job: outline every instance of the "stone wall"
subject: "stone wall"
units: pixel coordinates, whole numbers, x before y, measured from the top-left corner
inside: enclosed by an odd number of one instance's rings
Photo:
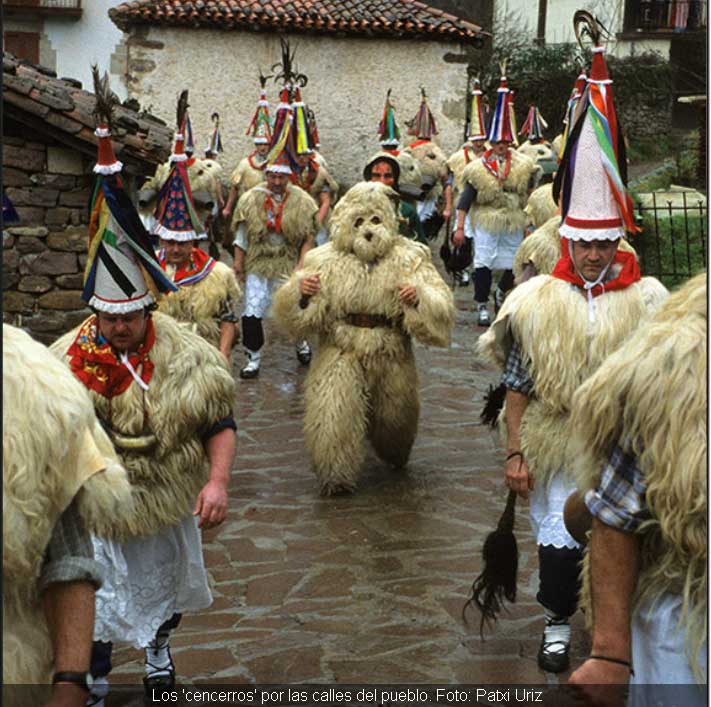
[[[351,38],[291,35],[289,39],[296,52],[296,66],[310,78],[303,97],[315,112],[324,155],[336,179],[346,187],[361,179],[362,167],[379,147],[377,131],[387,89],[391,88],[399,126],[405,135],[405,121],[413,118],[418,110],[420,85],[425,87],[440,134],[438,140],[448,154],[460,146],[464,130],[468,56],[472,49],[453,43],[418,40]],[[258,70],[271,74],[271,67],[282,58],[277,34],[188,28],[134,27],[126,39],[128,59],[128,94],[157,116],[174,125],[176,99],[181,89],[190,89],[190,114],[197,147],[203,150],[212,131],[211,113],[219,112],[225,151],[220,161],[229,173],[254,146],[245,134],[259,95]],[[278,86],[270,81],[267,93],[273,110],[278,102]]]
[[[3,321],[24,327],[35,338],[45,343],[50,343],[81,321],[90,313],[80,298],[83,268],[86,262],[87,240],[88,203],[90,196],[92,162],[63,146],[3,135],[3,186],[21,218],[18,224],[8,224],[3,233]]]

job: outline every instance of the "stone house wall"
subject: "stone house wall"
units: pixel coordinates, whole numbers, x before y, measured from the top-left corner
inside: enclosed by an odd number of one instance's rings
[[[460,147],[464,130],[468,56],[474,49],[455,43],[437,41],[289,35],[289,39],[296,52],[296,69],[308,76],[308,84],[303,90],[304,98],[316,114],[322,151],[336,180],[347,187],[360,180],[364,164],[379,148],[377,130],[387,89],[392,87],[392,98],[401,132],[405,136],[405,121],[414,118],[420,103],[420,86],[424,86],[440,133],[437,139],[448,154]],[[259,96],[258,73],[272,74],[271,67],[281,60],[279,38],[275,33],[162,27],[133,27],[125,37],[128,94],[152,113],[174,126],[177,95],[188,87],[191,119],[198,150],[204,149],[212,131],[211,114],[216,111],[221,115],[221,130],[225,150],[220,160],[228,174],[254,146],[245,134]],[[272,111],[277,107],[279,86],[270,80],[267,91]]]
[[[26,138],[3,135],[3,181],[5,190],[20,216],[20,223],[7,225],[3,232],[3,321],[25,328],[36,339],[48,344],[83,320],[90,312],[80,298],[83,268],[86,262],[88,209],[92,176],[92,162],[78,153],[58,144],[32,141]]]

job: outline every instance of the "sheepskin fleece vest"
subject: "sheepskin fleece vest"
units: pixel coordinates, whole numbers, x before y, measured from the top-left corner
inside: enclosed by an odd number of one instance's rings
[[[479,226],[487,232],[493,234],[520,232],[526,227],[528,217],[524,210],[526,205],[529,181],[532,173],[536,171],[536,166],[532,160],[514,150],[508,150],[511,157],[511,168],[505,180],[501,184],[486,168],[481,158],[477,159],[466,166],[462,177],[463,181],[471,184],[477,191],[476,201],[468,212],[473,227]]]
[[[540,186],[533,190],[528,198],[525,210],[529,217],[529,221],[535,228],[539,228],[556,215],[557,211],[557,205],[553,199],[552,194],[552,184],[548,183]]]
[[[130,489],[126,475],[96,417],[86,390],[50,351],[19,329],[3,324],[3,682],[15,684],[48,684],[51,678],[52,651],[38,589],[38,584],[46,550],[56,524],[73,499],[86,528],[95,532],[103,526],[103,517],[115,517],[123,507],[131,507]]]
[[[245,261],[245,271],[267,278],[288,276],[298,262],[300,250],[304,242],[315,237],[316,231],[316,217],[318,210],[316,203],[308,193],[296,186],[289,184],[287,190],[288,198],[283,210],[282,231],[283,243],[277,244],[271,243],[266,224],[266,214],[264,205],[267,194],[262,188],[253,188],[241,196],[236,207],[235,225],[244,222],[246,226],[248,246]]]
[[[243,193],[265,181],[265,171],[262,169],[255,169],[250,163],[249,157],[245,157],[239,163],[231,175],[231,185],[238,188]]]
[[[503,367],[514,340],[520,344],[525,364],[534,383],[534,391],[523,416],[520,429],[521,447],[530,470],[538,483],[545,483],[557,470],[571,474],[577,460],[570,447],[570,413],[574,392],[626,338],[658,309],[668,294],[665,288],[655,278],[644,278],[623,290],[607,292],[595,298],[595,319],[592,332],[588,332],[588,304],[583,292],[570,284],[548,275],[540,275],[516,287],[505,301],[494,323],[478,342],[479,353],[489,360],[497,362]],[[506,425],[499,426],[504,434]]]
[[[465,184],[463,177],[464,171],[466,166],[473,161],[480,158],[475,155],[471,146],[467,143],[449,157],[447,161],[447,165],[453,174],[454,180],[454,188],[457,193],[461,192]]]
[[[230,300],[235,303],[241,294],[233,270],[222,262],[216,262],[209,274],[197,283],[179,287],[177,292],[161,295],[157,310],[181,322],[191,324],[194,331],[214,346],[219,348],[220,338],[220,313],[223,302]],[[169,269],[168,273],[170,277],[174,272]]]
[[[636,457],[647,486],[645,497],[652,518],[641,527],[641,565],[635,600],[636,607],[669,591],[682,597],[682,625],[686,634],[691,666],[696,666],[699,649],[706,640],[707,565],[707,390],[707,289],[705,273],[694,278],[670,297],[651,321],[635,332],[631,339],[604,362],[597,373],[576,392],[573,410],[574,448],[579,455],[578,484],[582,490],[597,488],[611,446],[621,440]],[[584,595],[588,604],[586,616],[591,621],[589,572],[584,572]]]
[[[193,510],[196,496],[208,479],[209,464],[201,437],[215,424],[232,414],[235,395],[235,383],[220,353],[187,327],[162,313],[154,313],[155,342],[149,356],[155,367],[146,393],[133,381],[126,391],[110,400],[93,391],[89,392],[98,416],[114,433],[109,433],[128,472],[135,506],[134,511],[107,520],[103,535],[121,540],[133,536],[145,536],[180,521]],[[156,447],[148,452],[131,449],[132,441],[146,435],[143,418],[146,414],[151,432],[155,435]],[[54,352],[68,361],[67,351],[77,335],[78,328],[65,335],[51,347]]]

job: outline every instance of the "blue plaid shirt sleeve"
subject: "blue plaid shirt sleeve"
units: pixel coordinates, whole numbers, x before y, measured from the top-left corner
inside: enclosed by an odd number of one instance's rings
[[[642,523],[651,517],[645,498],[646,490],[646,482],[637,462],[636,456],[630,452],[625,450],[628,445],[618,443],[613,449],[603,470],[599,487],[586,493],[585,502],[591,514],[606,525],[621,531],[632,533],[637,531]]]
[[[533,394],[534,384],[524,363],[521,348],[515,340],[507,358],[501,380],[501,382],[508,389],[529,396]]]

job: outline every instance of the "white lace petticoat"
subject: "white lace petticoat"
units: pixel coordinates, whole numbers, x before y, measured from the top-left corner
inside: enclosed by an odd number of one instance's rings
[[[568,496],[576,490],[576,483],[569,476],[562,472],[558,472],[553,475],[548,484],[536,483],[530,497],[530,521],[538,545],[551,545],[557,548],[579,548],[580,546],[567,531],[563,519],[563,509]]]
[[[212,600],[202,554],[201,537],[196,518],[190,515],[178,524],[164,528],[154,535],[132,539],[123,543],[92,537],[95,559],[101,563],[105,576],[104,585],[96,592],[96,612],[94,640],[128,642],[139,648],[144,647],[153,639],[158,628],[175,613],[197,611],[208,607]]]

